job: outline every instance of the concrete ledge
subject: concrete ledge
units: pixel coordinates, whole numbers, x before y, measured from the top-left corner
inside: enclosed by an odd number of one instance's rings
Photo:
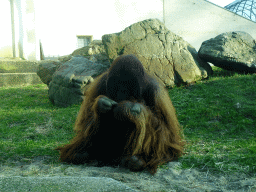
[[[39,77],[36,73],[0,73],[0,87],[15,86],[24,85],[39,84],[43,84]]]
[[[103,177],[57,177],[59,176],[53,177],[25,177],[15,176],[13,177],[0,177],[0,191],[7,192],[21,191],[25,192],[29,191],[30,192],[40,192],[44,191],[65,192],[73,192],[77,191],[82,192],[118,192],[122,191],[123,192],[135,192],[137,191],[111,178]]]
[[[0,73],[36,73],[39,65],[37,61],[33,61],[19,60],[0,60]]]

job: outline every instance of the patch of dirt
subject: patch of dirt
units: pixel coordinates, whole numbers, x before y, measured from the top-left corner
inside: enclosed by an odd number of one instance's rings
[[[181,164],[178,162],[171,162],[167,164],[166,168],[159,168],[156,174],[153,177],[148,171],[138,172],[132,172],[127,169],[119,167],[97,167],[86,165],[78,165],[60,164],[62,163],[52,165],[49,163],[45,163],[52,159],[50,157],[38,157],[31,161],[27,159],[27,163],[16,162],[14,166],[6,165],[0,165],[0,176],[42,176],[46,177],[53,176],[71,176],[106,177],[114,179],[138,191],[166,191],[177,192],[181,191],[198,192],[204,191],[211,192],[231,191],[238,192],[249,192],[256,191],[256,175],[249,177],[247,175],[240,173],[236,173],[221,175],[214,174],[210,172],[203,172],[197,169],[181,169]]]

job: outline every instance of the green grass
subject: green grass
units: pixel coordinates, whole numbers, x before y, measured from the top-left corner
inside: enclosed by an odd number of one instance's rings
[[[228,172],[233,171],[252,173],[256,173],[256,117],[256,75],[244,75],[219,69],[214,66],[214,76],[205,81],[200,82],[190,86],[177,87],[170,91],[171,98],[177,111],[179,122],[183,126],[185,136],[187,141],[186,154],[181,160],[183,167],[195,167],[207,170]]]
[[[249,75],[226,71],[213,66],[214,75],[208,79],[189,86],[180,86],[169,90],[171,99],[176,109],[178,118],[180,123],[183,127],[185,136],[187,142],[185,154],[180,160],[183,168],[197,168],[219,173],[236,171],[241,173],[252,174],[256,174],[256,113],[256,74]],[[0,164],[11,164],[17,161],[26,162],[30,162],[34,158],[40,156],[46,156],[50,157],[49,162],[54,163],[58,163],[59,152],[52,149],[58,146],[66,143],[74,136],[73,129],[74,123],[79,109],[79,105],[75,105],[67,108],[59,108],[52,105],[48,99],[47,89],[47,85],[34,85],[36,86],[18,87],[0,88]]]
[[[54,157],[51,161],[57,162],[58,151],[52,150],[57,146],[69,140],[72,136],[72,128],[75,121],[79,106],[75,105],[67,108],[57,108],[51,104],[48,98],[48,89],[46,85],[36,85],[34,86],[20,87],[4,88],[0,88],[0,145],[0,162],[6,164],[17,161],[29,161],[34,157],[48,155]]]

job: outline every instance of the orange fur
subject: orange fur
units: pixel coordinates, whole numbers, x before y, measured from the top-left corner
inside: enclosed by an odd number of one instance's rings
[[[109,124],[105,125],[105,121],[98,111],[98,102],[100,98],[105,97],[104,94],[99,95],[99,87],[105,85],[103,80],[107,77],[112,68],[120,61],[121,56],[114,61],[110,69],[98,77],[89,87],[86,92],[86,97],[82,104],[76,120],[75,127],[76,135],[69,144],[57,148],[60,152],[60,160],[65,162],[74,163],[82,163],[89,162],[90,158],[83,160],[77,158],[75,154],[80,154],[86,152],[89,147],[96,153],[105,153],[124,158],[135,156],[139,158],[143,164],[142,168],[147,168],[152,174],[156,173],[158,165],[174,160],[181,156],[183,152],[184,141],[183,140],[180,126],[177,119],[175,111],[167,91],[161,83],[157,82],[154,98],[150,98],[153,100],[154,106],[147,106],[144,101],[139,101],[134,98],[130,101],[125,100],[117,104],[123,110],[122,115],[126,117],[127,121],[112,120],[115,122],[109,122]],[[133,115],[126,106],[128,102],[133,103],[138,103],[141,107],[141,112],[137,115]],[[100,146],[108,145],[108,141],[110,142],[109,146],[118,146],[122,148],[110,149],[108,153],[105,150],[101,151],[99,147],[94,149],[94,145],[102,145]],[[153,77],[146,73],[146,76],[150,79],[155,79]],[[138,171],[142,169],[130,168],[131,170]],[[118,134],[119,135],[113,136],[117,130]],[[120,143],[115,143],[115,136],[117,140]],[[118,136],[123,138],[118,140]]]

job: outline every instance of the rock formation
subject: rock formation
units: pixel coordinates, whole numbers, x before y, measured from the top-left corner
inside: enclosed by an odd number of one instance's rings
[[[61,64],[61,62],[60,61],[46,60],[41,60],[43,61],[39,61],[39,67],[37,73],[37,74],[40,78],[42,82],[48,85],[49,85],[52,79],[52,77],[54,73]]]
[[[104,72],[107,68],[105,65],[99,64],[93,62],[82,56],[77,56],[72,58],[60,66],[56,72],[55,72],[49,85],[49,98],[56,106],[66,107],[73,104],[79,104],[82,102],[84,93],[86,88],[87,84],[93,81],[93,78]]]
[[[252,73],[256,73],[256,43],[254,39],[246,32],[237,31],[235,32],[231,32],[223,33],[213,38],[203,42],[199,50],[199,57],[206,62],[210,62],[216,66],[227,70],[241,72]]]
[[[173,86],[180,83],[190,83],[208,77],[208,75],[212,74],[212,70],[209,64],[203,61],[199,58],[196,49],[177,35],[168,30],[164,25],[164,24],[157,19],[149,19],[131,25],[118,33],[103,35],[102,40],[111,63],[118,55],[126,54],[134,54],[140,60],[147,71],[151,74],[160,78],[166,86]]]
[[[104,45],[103,45],[101,40],[95,40],[88,46],[86,46],[78,49],[74,51],[71,55],[71,56],[75,56],[79,55],[83,56],[91,61],[95,62],[96,63],[100,63],[109,67],[110,65],[109,60],[105,51]]]
[[[166,86],[171,87],[176,84],[189,83],[208,77],[212,72],[210,65],[199,58],[196,49],[181,38],[170,31],[157,19],[149,19],[134,24],[128,27],[119,33],[104,35],[101,41],[94,41],[88,46],[75,50],[72,54],[65,56],[59,58],[59,61],[45,61],[41,63],[38,73],[43,82],[49,85],[49,97],[52,102],[59,106],[67,106],[79,103],[82,101],[86,86],[90,82],[97,76],[109,68],[111,62],[120,55],[125,54],[135,54],[148,72],[154,76],[157,76]]]

